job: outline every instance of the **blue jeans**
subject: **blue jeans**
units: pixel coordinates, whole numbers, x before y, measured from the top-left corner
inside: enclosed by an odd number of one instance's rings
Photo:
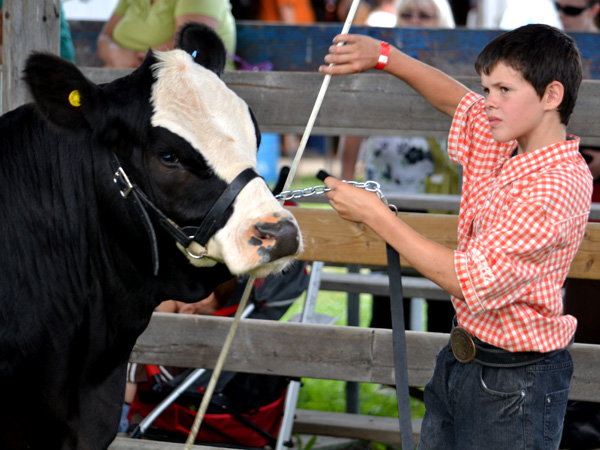
[[[567,350],[554,353],[538,363],[515,368],[494,368],[474,362],[464,364],[456,361],[449,344],[438,355],[433,377],[425,389],[425,411],[418,450],[483,450],[558,449],[560,442],[573,367],[571,356]]]

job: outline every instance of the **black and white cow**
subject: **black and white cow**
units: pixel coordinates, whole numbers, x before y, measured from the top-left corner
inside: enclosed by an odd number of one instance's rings
[[[161,53],[150,52],[142,65],[130,75],[100,86],[89,81],[73,64],[52,55],[34,54],[28,59],[24,77],[35,101],[0,117],[0,449],[105,449],[117,433],[124,392],[126,362],[137,337],[145,328],[155,307],[165,299],[193,301],[206,297],[216,285],[236,274],[264,275],[281,270],[301,251],[302,243],[297,223],[272,195],[264,181],[255,175],[257,146],[261,136],[248,106],[219,79],[225,65],[225,49],[216,35],[207,28],[189,24],[181,33],[179,49]],[[210,210],[219,197],[226,200]]]

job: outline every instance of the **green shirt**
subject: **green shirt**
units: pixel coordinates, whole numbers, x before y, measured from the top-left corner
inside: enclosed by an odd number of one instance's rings
[[[113,31],[113,40],[122,47],[137,51],[146,51],[150,48],[171,40],[175,32],[175,19],[183,15],[196,14],[212,17],[219,22],[217,32],[223,41],[229,54],[235,54],[236,40],[235,20],[231,12],[230,0],[158,0],[153,4],[148,0],[119,0],[113,13],[122,17]]]
[[[68,22],[64,13],[61,0],[60,9],[60,56],[72,62],[75,62],[75,53],[69,26]],[[2,9],[3,4],[3,0],[0,0],[0,9]]]

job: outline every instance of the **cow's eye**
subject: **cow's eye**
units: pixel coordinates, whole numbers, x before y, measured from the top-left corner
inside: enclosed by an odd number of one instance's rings
[[[166,152],[160,152],[159,157],[163,163],[167,164],[168,165],[174,165],[179,163],[180,161],[178,157],[174,153]]]

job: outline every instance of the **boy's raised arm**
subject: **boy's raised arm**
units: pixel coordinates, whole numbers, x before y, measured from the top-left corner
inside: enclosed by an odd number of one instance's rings
[[[439,70],[417,60],[407,55],[394,47],[390,46],[389,60],[383,70],[401,79],[414,89],[433,106],[449,116],[453,116],[461,99],[470,90],[461,83]],[[365,35],[345,34],[335,36],[329,54],[325,56],[325,62],[329,64],[320,66],[320,72],[333,75],[342,74],[350,74],[365,71],[373,68],[377,65],[381,49],[381,41]]]

